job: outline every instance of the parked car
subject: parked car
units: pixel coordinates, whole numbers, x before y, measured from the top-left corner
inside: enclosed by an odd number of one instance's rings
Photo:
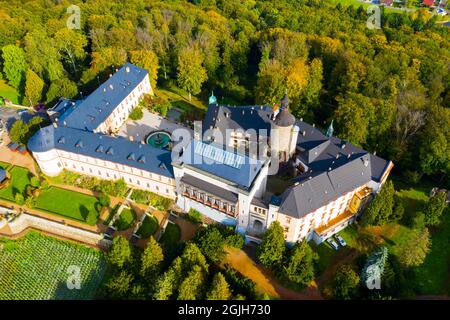
[[[344,239],[338,234],[336,234],[335,237],[339,244],[344,247],[345,246],[347,245]]]
[[[438,8],[436,11],[437,14],[443,16],[447,15],[447,14],[446,10],[442,8]]]
[[[329,237],[326,241],[330,244],[330,246],[336,250],[340,249],[339,248],[339,245],[333,240],[334,239],[330,237],[330,239]]]

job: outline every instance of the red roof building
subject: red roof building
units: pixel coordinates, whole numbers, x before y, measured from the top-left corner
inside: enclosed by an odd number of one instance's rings
[[[423,0],[422,4],[430,7],[434,4],[434,0]]]

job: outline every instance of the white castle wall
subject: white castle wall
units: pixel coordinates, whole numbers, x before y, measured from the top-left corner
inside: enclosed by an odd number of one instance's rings
[[[9,223],[9,227],[13,234],[18,234],[29,228],[33,228],[59,236],[92,245],[98,246],[102,248],[109,248],[111,241],[104,239],[102,235],[94,232],[80,229],[40,217],[31,215],[27,213],[23,213]]]

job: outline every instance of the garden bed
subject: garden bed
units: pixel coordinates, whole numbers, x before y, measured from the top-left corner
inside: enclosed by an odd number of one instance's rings
[[[138,229],[137,234],[138,235],[142,238],[148,238],[156,232],[158,228],[158,220],[154,217],[146,216],[140,228]]]
[[[15,195],[18,193],[22,194],[26,191],[26,186],[30,184],[31,174],[28,169],[20,167],[14,166],[9,171],[11,177],[11,181],[6,188],[0,189],[0,198],[10,201],[15,202]]]
[[[167,247],[173,246],[177,244],[180,241],[181,237],[181,231],[180,227],[176,224],[172,223],[168,223],[164,232],[160,239],[160,243]]]
[[[114,224],[114,226],[118,229],[116,230],[122,231],[128,229],[133,226],[136,220],[136,214],[134,210],[128,208],[124,208],[120,214],[120,215]]]

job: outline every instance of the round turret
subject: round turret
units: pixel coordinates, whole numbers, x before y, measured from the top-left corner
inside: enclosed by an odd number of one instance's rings
[[[281,127],[292,127],[295,123],[295,117],[290,113],[288,108],[289,106],[289,100],[286,95],[281,99],[281,107],[279,112],[275,118],[274,123],[276,126]]]

